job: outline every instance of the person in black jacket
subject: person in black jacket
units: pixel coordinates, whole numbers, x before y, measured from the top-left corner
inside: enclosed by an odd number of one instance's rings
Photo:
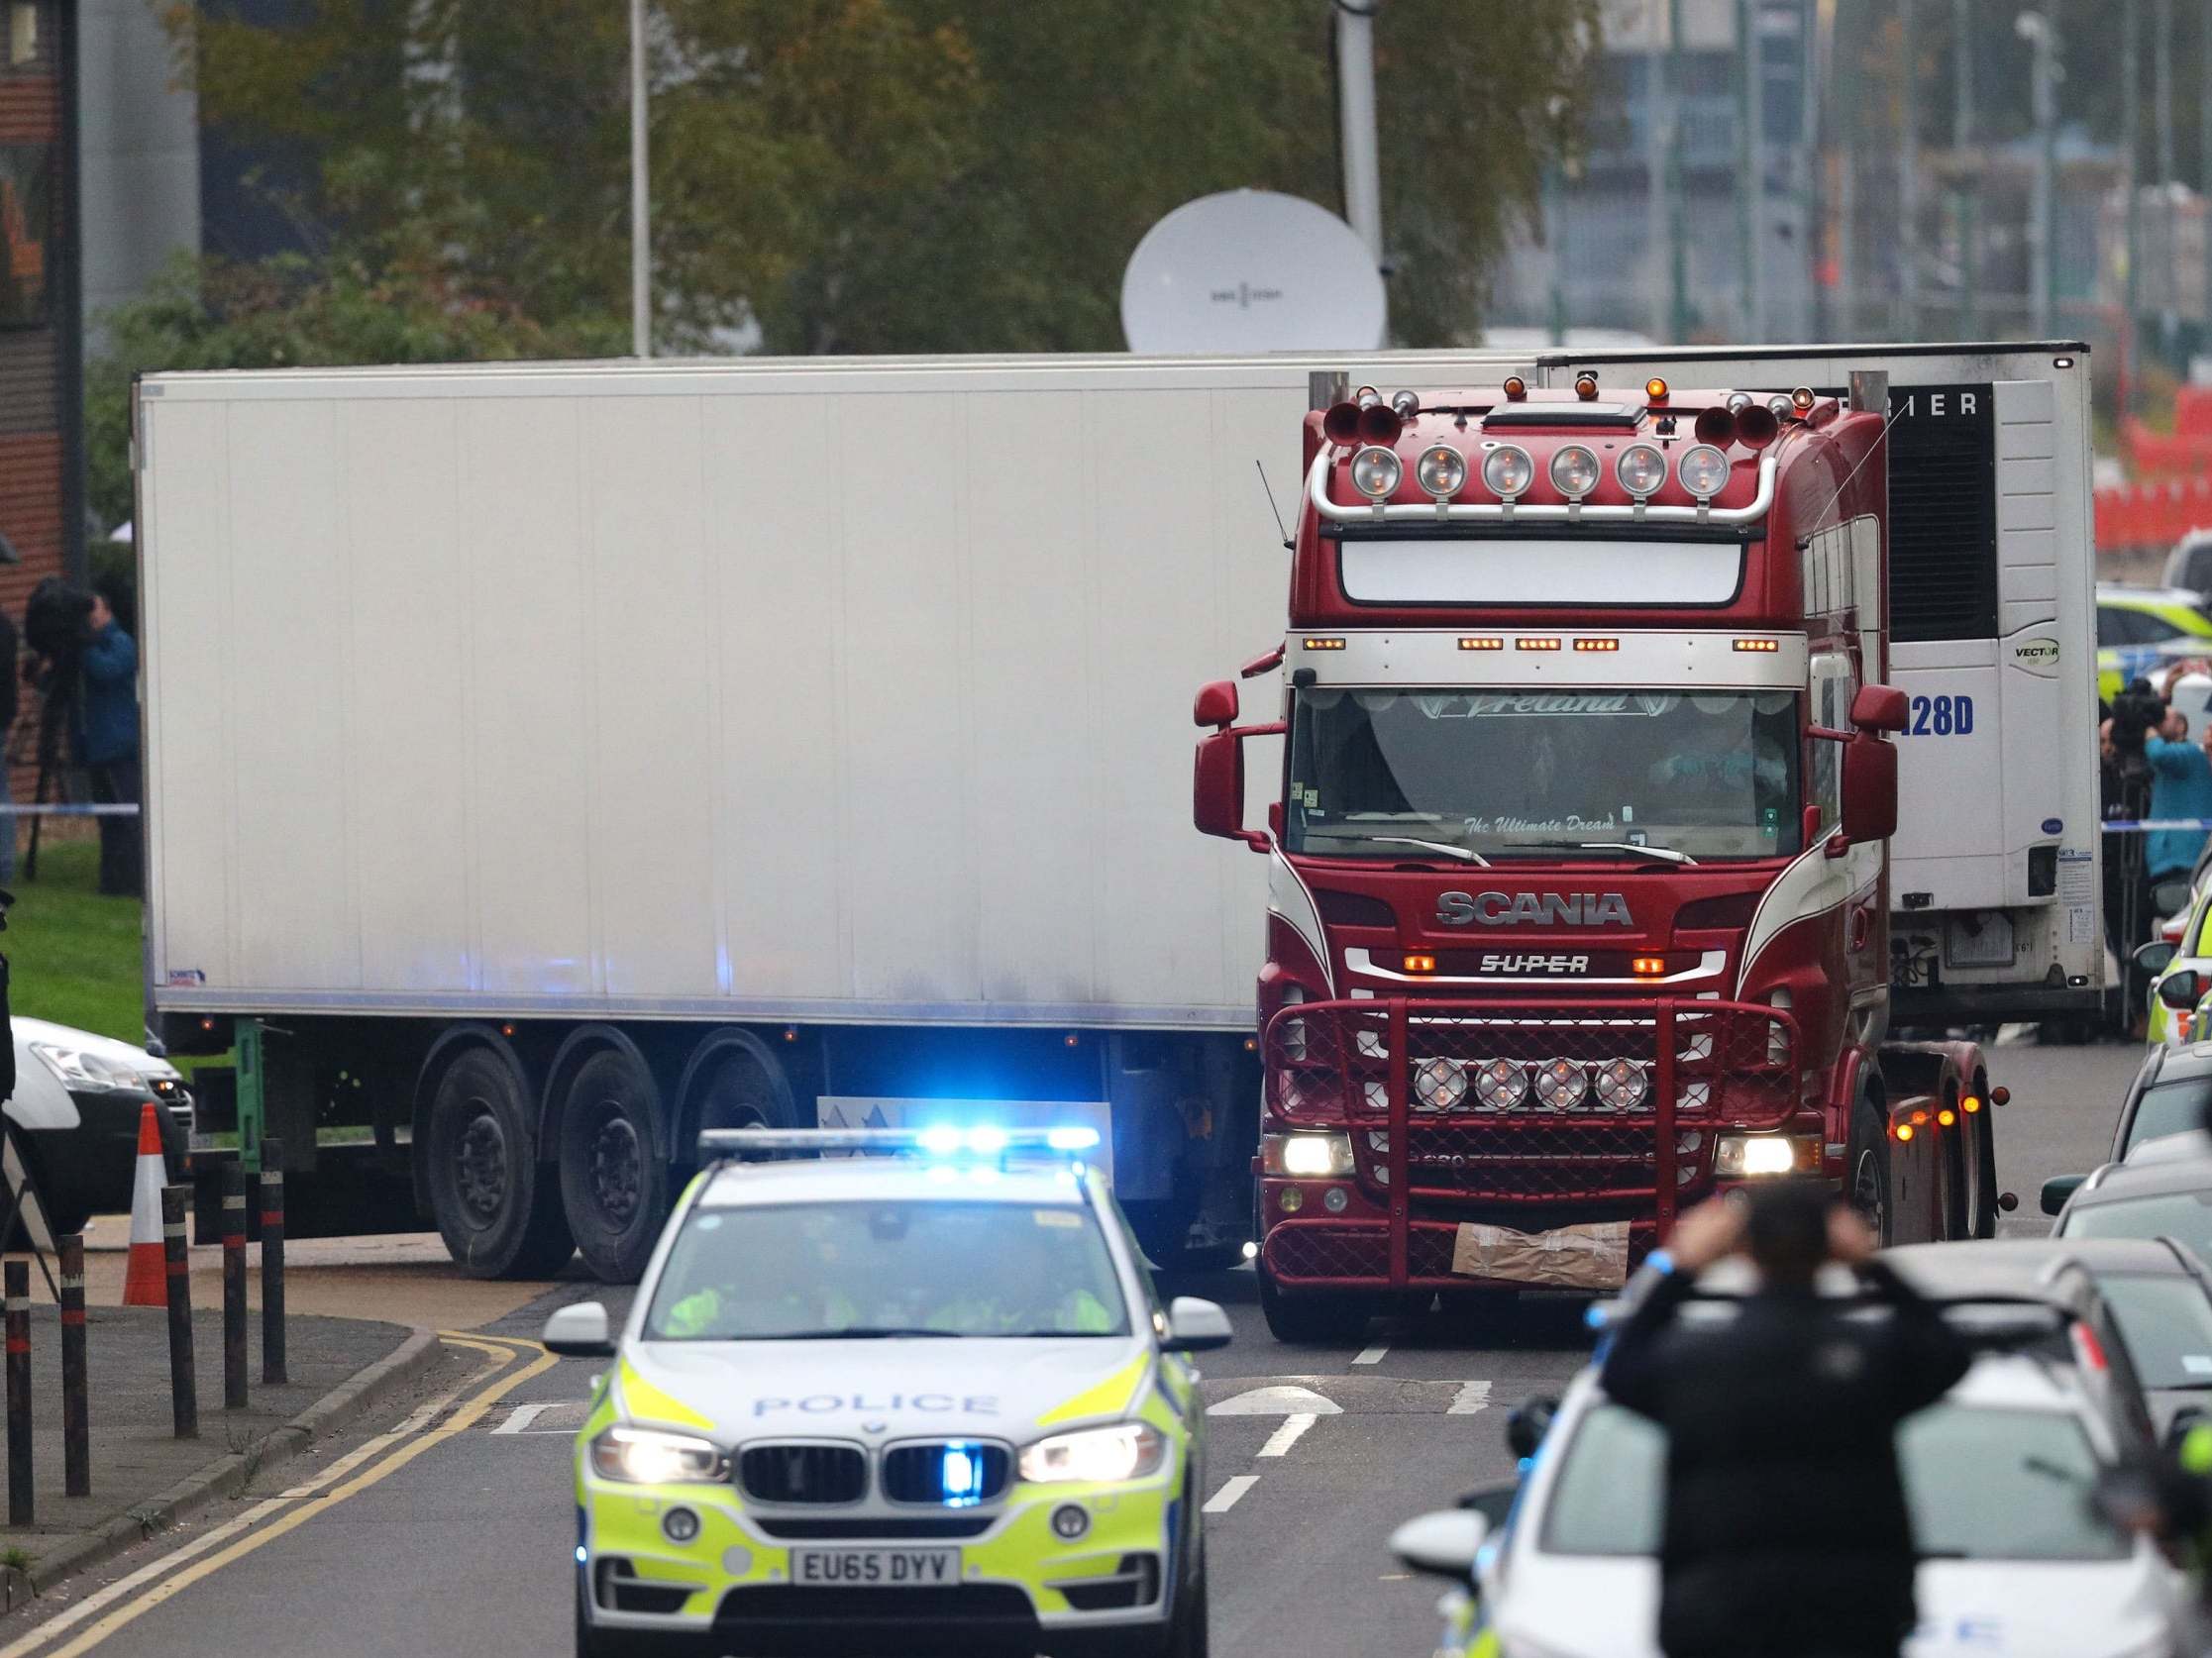
[[[1616,1336],[1601,1373],[1609,1397],[1666,1429],[1668,1449],[1659,1638],[1667,1658],[1894,1658],[1913,1625],[1916,1552],[1893,1442],[1899,1421],[1940,1399],[1966,1372],[1970,1354],[1937,1311],[1876,1259],[1867,1229],[1822,1185],[1790,1181],[1704,1205],[1682,1218],[1659,1265],[1664,1274]],[[1728,1316],[1677,1318],[1700,1270],[1738,1250],[1749,1255],[1760,1283]],[[1815,1275],[1827,1261],[1843,1262],[1890,1308],[1887,1317],[1850,1317],[1815,1293]]]

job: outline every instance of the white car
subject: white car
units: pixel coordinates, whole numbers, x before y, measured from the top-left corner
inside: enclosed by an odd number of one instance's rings
[[[1097,1131],[727,1130],[701,1135],[702,1158],[748,1153],[885,1153],[712,1165],[679,1199],[617,1338],[597,1302],[560,1309],[544,1339],[554,1353],[609,1359],[575,1448],[579,1658],[682,1653],[951,1650],[1079,1658],[1205,1658],[1202,1409],[1188,1354],[1226,1344],[1231,1330],[1219,1306],[1187,1297],[1162,1307],[1105,1180],[1078,1159]]]
[[[171,1064],[133,1044],[19,1014],[11,1019],[17,1086],[5,1106],[6,1127],[21,1149],[56,1234],[79,1230],[92,1212],[127,1211],[131,1203],[141,1110],[149,1100],[161,1106],[164,1147],[172,1172],[181,1172],[192,1125],[192,1101],[182,1077]]]
[[[2193,1650],[2190,1592],[2183,1577],[2147,1538],[2123,1536],[2093,1514],[2088,1499],[2094,1483],[2130,1443],[2126,1426],[2093,1402],[2069,1366],[2027,1353],[1986,1353],[1943,1401],[1907,1421],[1898,1433],[1901,1466],[1923,1561],[1915,1584],[1921,1622],[1904,1647],[1905,1658],[2161,1658]],[[1440,1658],[1461,1658],[1491,1634],[1509,1658],[1660,1658],[1656,1638],[1665,1446],[1660,1428],[1607,1399],[1592,1370],[1571,1384],[1521,1491],[1495,1532],[1480,1511],[1454,1510],[1411,1521],[1392,1542],[1407,1565],[1466,1583],[1471,1562],[1473,1593],[1455,1602]]]

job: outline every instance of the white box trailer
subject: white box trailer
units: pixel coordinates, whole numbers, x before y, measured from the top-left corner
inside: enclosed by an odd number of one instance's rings
[[[1062,1115],[1106,1126],[1117,1189],[1154,1252],[1229,1253],[1244,1236],[1258,1077],[1248,1048],[1265,893],[1262,861],[1225,856],[1191,830],[1189,693],[1211,674],[1279,640],[1287,563],[1255,461],[1288,512],[1314,377],[1344,360],[1104,357],[495,365],[147,375],[135,407],[148,752],[150,1019],[177,1051],[238,1051],[244,1155],[281,1137],[295,1232],[440,1227],[458,1257],[481,1273],[546,1271],[577,1241],[602,1275],[634,1273],[699,1127],[743,1121],[890,1121],[970,1111]],[[2050,727],[2069,743],[2088,674],[2086,489],[2046,540],[2048,619],[2064,671]],[[1980,981],[2038,1007],[2049,990],[2043,897],[1957,885],[1930,911],[2012,916],[2015,958]],[[1357,360],[1361,378],[1425,391],[1552,370],[1530,357],[1389,354]],[[1669,373],[1822,384],[1882,352],[1664,360]],[[1907,746],[1904,819],[1962,872],[1997,854],[1945,844],[1958,795]],[[2055,491],[2087,465],[2083,409],[2051,348],[2035,348],[2059,425],[2045,437]],[[2085,732],[2078,778],[2051,783],[2094,914],[2094,805]],[[1955,755],[2030,723],[1981,712]],[[2006,688],[2026,668],[1975,662]],[[1255,768],[1252,821],[1276,785]],[[1993,377],[2036,387],[2026,363]]]
[[[1892,1015],[1900,1022],[1937,1026],[2100,1016],[2106,965],[2101,909],[2089,351],[2079,342],[1561,354],[1542,359],[1546,382],[1566,386],[1586,367],[1612,385],[1663,374],[1682,384],[1804,387],[1843,396],[1854,368],[1889,376],[1890,585],[1886,613],[1891,680],[1909,694],[1912,723],[1899,738],[1900,820],[1891,848]]]

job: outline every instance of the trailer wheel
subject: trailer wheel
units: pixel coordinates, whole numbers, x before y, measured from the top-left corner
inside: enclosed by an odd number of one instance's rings
[[[610,1048],[590,1055],[576,1072],[559,1114],[560,1181],[563,1203],[579,1249],[595,1275],[606,1283],[634,1283],[642,1276],[669,1210],[669,1165],[659,1128],[656,1090],[643,1066],[626,1051]]]
[[[1997,1235],[1998,1201],[1999,1192],[1994,1145],[1994,1120],[1987,1099],[1986,1082],[1976,1087],[1984,1101],[1983,1110],[1968,1115],[1972,1145],[1968,1153],[1973,1170],[1970,1182],[1973,1192],[1973,1202],[1969,1217],[1972,1238],[1990,1239]]]
[[[1285,1292],[1277,1287],[1263,1264],[1257,1270],[1260,1307],[1271,1334],[1279,1342],[1297,1345],[1341,1345],[1363,1336],[1374,1310],[1369,1298],[1356,1294],[1339,1292]]]
[[[472,1277],[535,1279],[551,1277],[574,1256],[575,1246],[557,1193],[544,1182],[521,1087],[509,1068],[487,1050],[473,1048],[454,1059],[440,1079],[429,1111],[427,1177],[434,1216],[450,1254]]]
[[[1845,1196],[1874,1234],[1878,1244],[1886,1246],[1892,1241],[1894,1216],[1891,1146],[1877,1110],[1871,1102],[1862,1099],[1853,1111],[1845,1165]]]

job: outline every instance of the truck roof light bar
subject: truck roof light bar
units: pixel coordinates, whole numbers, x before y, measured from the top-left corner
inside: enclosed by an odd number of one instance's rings
[[[754,1154],[833,1151],[990,1157],[1018,1152],[1044,1153],[1073,1158],[1097,1148],[1101,1140],[1096,1128],[1074,1125],[1037,1129],[1016,1129],[986,1125],[967,1127],[947,1124],[915,1129],[709,1129],[699,1133],[698,1152],[702,1161]]]
[[[1334,522],[1375,522],[1435,521],[1440,511],[1448,521],[1489,523],[1569,522],[1569,504],[1515,502],[1509,511],[1502,503],[1387,503],[1376,499],[1356,505],[1335,502],[1328,495],[1329,455],[1317,456],[1309,476],[1309,500],[1317,513]],[[1581,521],[1738,525],[1755,522],[1767,514],[1773,503],[1778,467],[1773,457],[1760,458],[1756,493],[1749,503],[1733,507],[1643,504],[1638,506],[1583,503],[1573,509]]]

